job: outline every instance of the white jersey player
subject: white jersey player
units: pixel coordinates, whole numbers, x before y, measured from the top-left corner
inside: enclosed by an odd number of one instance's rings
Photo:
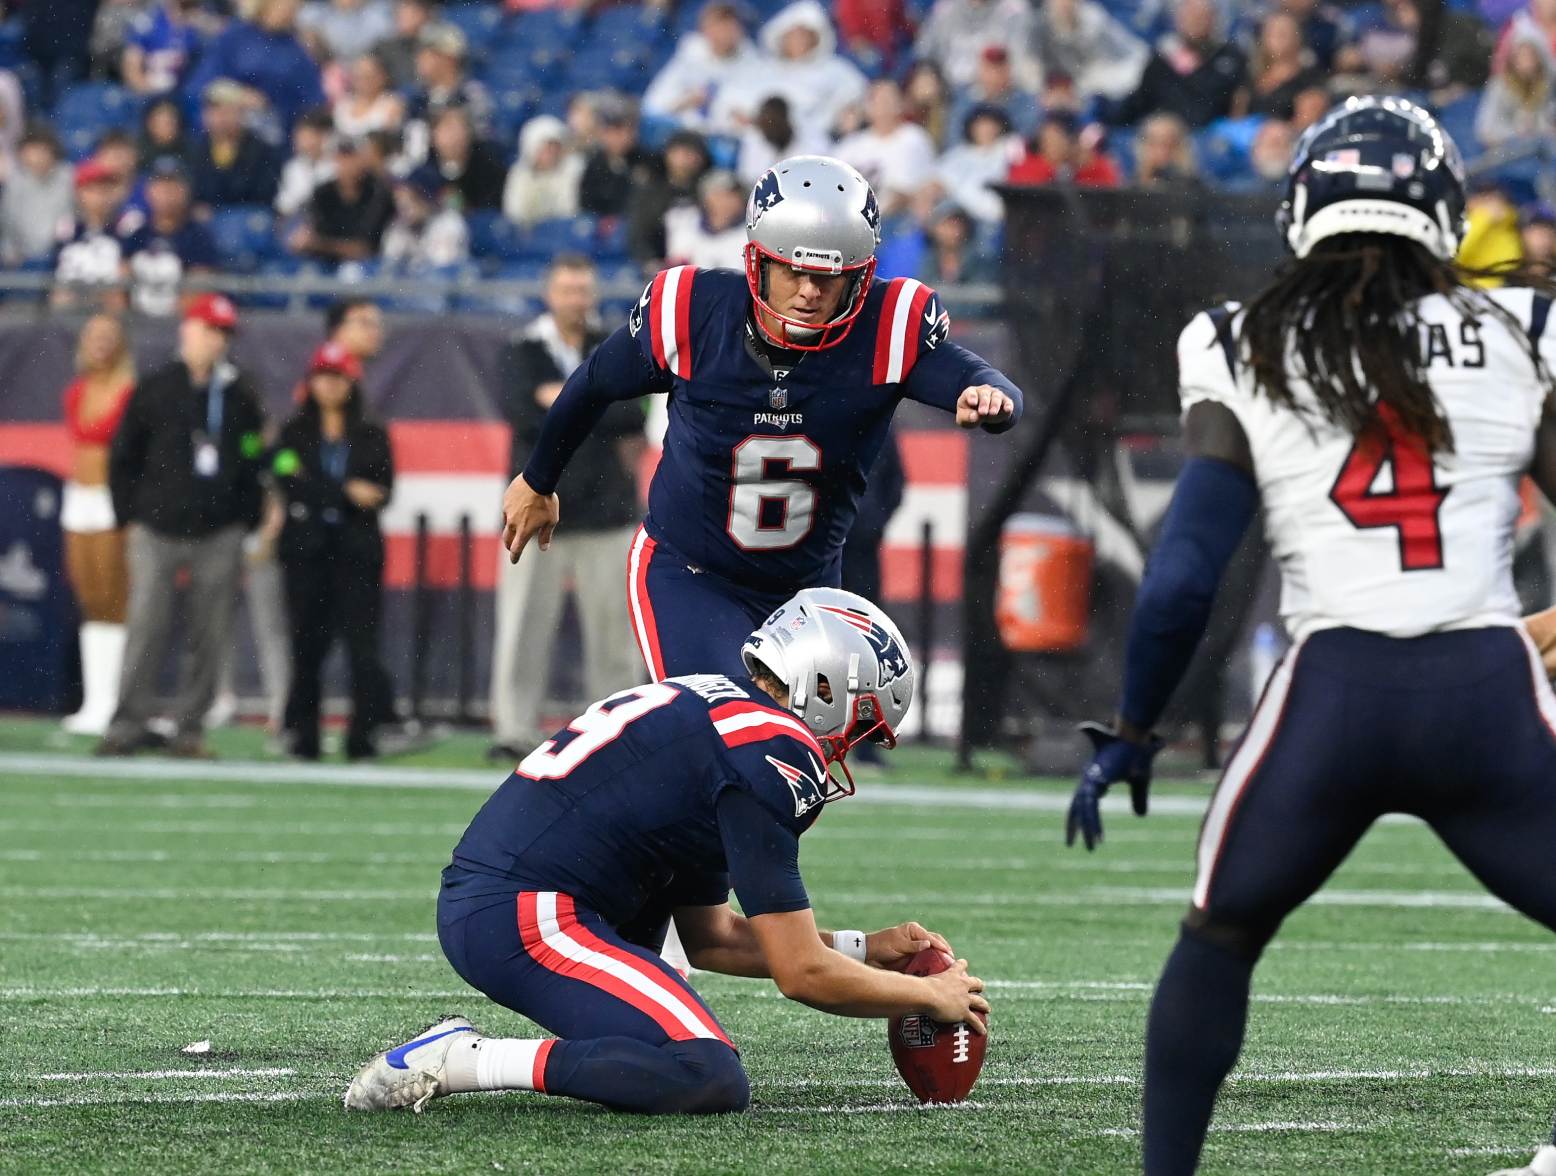
[[[1072,799],[1067,835],[1094,847],[1102,837],[1098,801],[1112,783],[1126,782],[1144,814],[1156,741],[1151,732],[1203,633],[1220,575],[1259,508],[1283,578],[1282,614],[1293,638],[1215,792],[1202,829],[1192,903],[1153,999],[1147,1034],[1143,1137],[1146,1176],[1184,1176],[1195,1171],[1218,1091],[1241,1050],[1253,967],[1284,919],[1323,884],[1379,816],[1395,811],[1420,816],[1493,894],[1556,931],[1556,697],[1519,615],[1512,577],[1513,533],[1524,474],[1556,497],[1556,337],[1550,288],[1478,289],[1454,263],[1465,210],[1462,171],[1455,146],[1429,114],[1397,98],[1351,98],[1308,131],[1295,153],[1279,223],[1294,257],[1247,306],[1224,306],[1194,319],[1179,341],[1187,461],[1139,593],[1128,644],[1122,702],[1115,726],[1088,725],[1097,750]],[[1556,1176],[1556,1137],[1521,1173]]]

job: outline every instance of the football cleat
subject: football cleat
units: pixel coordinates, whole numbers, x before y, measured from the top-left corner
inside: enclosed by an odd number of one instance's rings
[[[466,1035],[478,1032],[465,1017],[455,1015],[447,1017],[419,1033],[410,1041],[379,1054],[359,1070],[344,1095],[344,1107],[353,1110],[383,1110],[410,1107],[418,1114],[431,1099],[446,1093],[445,1065],[450,1051]]]

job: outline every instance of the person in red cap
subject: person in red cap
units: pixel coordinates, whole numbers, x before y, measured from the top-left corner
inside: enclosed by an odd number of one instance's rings
[[[229,342],[239,323],[235,306],[224,294],[204,293],[190,301],[180,325],[176,359],[137,382],[111,444],[108,480],[116,518],[128,527],[129,600],[126,647],[116,714],[96,753],[126,756],[156,743],[147,726],[155,714],[160,667],[171,643],[175,593],[181,577],[189,578],[183,615],[188,631],[189,656],[185,659],[172,715],[175,731],[169,750],[176,755],[200,759],[209,755],[203,737],[203,719],[214,695],[223,651],[231,641],[244,534],[260,520],[264,416],[252,383],[227,359]]]
[[[50,293],[50,305],[59,309],[98,307],[115,312],[125,309],[123,249],[114,229],[120,194],[118,175],[103,162],[91,157],[77,165],[74,178],[76,219],[61,234],[55,256],[55,285]]]
[[[384,546],[379,517],[391,494],[394,474],[388,431],[367,414],[360,384],[362,369],[359,359],[342,344],[327,341],[314,352],[306,379],[306,400],[280,431],[271,468],[285,501],[285,521],[279,541],[292,643],[292,678],[283,723],[288,750],[297,758],[311,760],[320,757],[321,666],[336,636],[344,639],[351,673],[352,713],[344,751],[349,760],[375,756],[374,729],[381,716],[378,701],[389,693],[379,655]]]

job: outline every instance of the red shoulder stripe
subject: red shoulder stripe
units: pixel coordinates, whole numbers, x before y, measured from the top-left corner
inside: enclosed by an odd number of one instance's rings
[[[668,271],[661,271],[652,281],[648,313],[648,323],[654,363],[662,369],[668,369],[663,333],[661,329],[663,318],[664,292]]]

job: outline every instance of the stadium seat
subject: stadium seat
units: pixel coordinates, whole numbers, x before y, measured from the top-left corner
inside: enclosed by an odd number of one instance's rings
[[[216,243],[218,254],[224,267],[241,272],[253,272],[264,262],[281,254],[281,246],[275,235],[275,220],[273,210],[261,205],[231,207],[215,211],[208,226]]]
[[[499,40],[499,32],[504,20],[504,13],[500,6],[484,3],[447,4],[442,11],[442,18],[462,30],[476,58],[484,56],[486,49]]]
[[[1475,131],[1475,122],[1481,95],[1477,92],[1438,107],[1435,112],[1442,127],[1455,141],[1465,159],[1474,159],[1484,152]]]
[[[107,129],[131,127],[136,119],[136,104],[128,92],[119,86],[104,82],[82,82],[74,84],[64,91],[55,107],[54,126],[71,158],[79,160],[89,154],[100,137]]]
[[[582,20],[576,12],[553,9],[541,9],[518,14],[500,29],[501,41],[525,45],[533,50],[549,50],[556,55],[564,55],[582,40]]]
[[[501,238],[515,227],[498,212],[487,210],[473,210],[465,214],[472,256],[476,258],[493,258],[501,256],[503,249]]]
[[[631,4],[601,9],[594,16],[589,29],[590,44],[612,47],[643,47],[670,39],[670,33],[661,14]]]
[[[589,249],[592,256],[599,261],[615,261],[624,259],[628,256],[627,239],[627,222],[625,217],[607,217],[599,221]]]

